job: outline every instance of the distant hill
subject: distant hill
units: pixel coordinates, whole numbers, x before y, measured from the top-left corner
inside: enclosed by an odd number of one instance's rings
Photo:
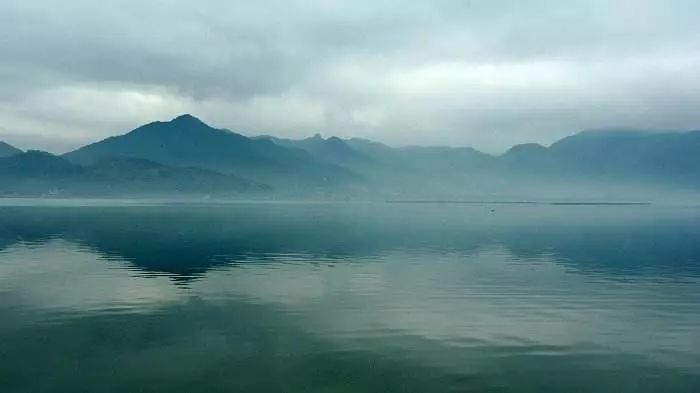
[[[0,141],[0,157],[8,157],[17,154],[22,153],[22,150],[19,149],[4,142]]]
[[[394,148],[382,143],[363,138],[350,138],[344,140],[346,144],[357,151],[374,157],[381,156],[394,150]]]
[[[400,197],[407,195],[446,195],[469,198],[484,195],[495,197],[505,195],[600,195],[599,191],[615,190],[603,195],[615,196],[621,191],[634,195],[635,190],[667,187],[700,192],[700,132],[654,132],[619,130],[582,131],[562,139],[547,147],[533,143],[517,145],[497,157],[468,147],[409,147],[393,148],[370,140],[354,138],[348,139],[314,137],[300,140],[263,137],[280,145],[303,149],[316,158],[347,167],[363,175],[369,192],[381,192]]]
[[[436,171],[459,172],[463,171],[467,168],[471,170],[484,170],[494,161],[494,157],[490,155],[469,147],[441,147],[409,147],[396,149],[396,160],[404,162],[404,164],[423,171]]]
[[[453,193],[456,189],[469,190],[468,184],[475,184],[474,177],[481,177],[495,157],[467,147],[409,147],[393,148],[377,142],[358,138],[343,139],[336,137],[323,138],[318,134],[309,138],[296,140],[264,136],[259,137],[273,142],[281,146],[302,149],[317,159],[347,168],[355,173],[361,174],[363,179],[362,185],[356,185],[352,191],[361,196],[374,197],[380,195],[394,196],[399,195],[427,196],[448,192]]]
[[[183,115],[167,122],[154,122],[140,127],[126,134],[108,138],[64,155],[65,158],[75,163],[90,164],[109,157],[124,157],[145,159],[166,165],[180,167],[197,167],[235,175],[279,186],[280,189],[301,187],[336,186],[354,180],[358,177],[345,168],[316,159],[305,151],[278,145],[269,140],[249,138],[228,130],[213,128],[191,115]]]
[[[37,151],[30,151],[13,156],[0,158],[0,195],[35,196],[140,196],[171,195],[196,196],[215,195],[230,196],[242,193],[265,193],[271,191],[268,186],[237,177],[199,168],[182,168],[170,167],[147,160],[127,158],[106,158],[89,165],[79,165],[49,153]]]
[[[359,150],[355,149],[344,140],[335,136],[324,138],[317,134],[312,137],[298,140],[290,139],[278,138],[271,136],[262,136],[257,138],[269,140],[280,146],[304,150],[317,159],[338,165],[351,167],[357,165],[366,165],[374,159],[371,156]]]
[[[511,148],[499,157],[506,161],[531,160],[536,160],[543,156],[547,155],[547,149],[545,146],[535,143],[529,143],[523,144],[516,145]]]
[[[461,170],[466,168],[473,169],[478,166],[482,166],[493,160],[492,156],[469,147],[426,147],[420,146],[393,148],[380,143],[360,138],[342,139],[335,136],[324,138],[317,134],[312,137],[298,140],[278,138],[270,136],[259,137],[273,141],[278,145],[303,149],[318,159],[343,165],[352,166],[360,165],[374,169],[382,165],[387,165],[394,168],[400,168],[423,171],[452,169]]]
[[[85,176],[87,172],[85,168],[75,165],[60,157],[51,154],[47,152],[31,150],[29,151],[0,159],[0,176],[7,178],[30,179],[60,179]]]
[[[545,176],[564,176],[582,179],[600,179],[675,186],[700,187],[700,131],[682,132],[662,132],[606,130],[584,131],[557,141],[548,148],[536,144],[521,145],[514,147],[500,157],[501,162],[505,162],[517,173],[535,173]]]

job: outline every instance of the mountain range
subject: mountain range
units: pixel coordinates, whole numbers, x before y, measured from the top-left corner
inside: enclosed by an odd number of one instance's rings
[[[625,198],[650,192],[662,194],[672,191],[693,194],[700,190],[700,131],[678,132],[656,132],[625,130],[583,131],[562,139],[547,147],[533,143],[514,146],[501,155],[490,155],[468,147],[392,147],[365,139],[315,136],[299,140],[266,136],[248,137],[230,130],[213,128],[192,115],[182,115],[170,121],[149,123],[124,134],[93,143],[59,156],[37,151],[24,152],[0,141],[0,195],[117,196],[205,196],[238,197],[242,196],[346,198],[379,197],[390,199],[452,198],[456,199],[545,197],[552,198]]]

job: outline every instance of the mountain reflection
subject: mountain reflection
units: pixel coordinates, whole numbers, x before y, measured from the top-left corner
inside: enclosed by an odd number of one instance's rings
[[[497,246],[507,248],[514,258],[526,260],[545,256],[578,272],[607,274],[613,278],[620,275],[698,275],[700,271],[700,249],[694,245],[700,231],[700,212],[693,209],[678,209],[643,206],[617,207],[591,206],[500,206],[494,211],[488,206],[451,207],[368,204],[333,205],[275,204],[200,206],[184,205],[113,207],[3,207],[0,216],[0,250],[18,242],[40,243],[57,238],[75,242],[108,258],[124,259],[145,272],[167,273],[180,280],[195,277],[216,266],[281,260],[285,256],[313,261],[351,261],[355,258],[370,258],[393,252],[472,254],[481,249]]]

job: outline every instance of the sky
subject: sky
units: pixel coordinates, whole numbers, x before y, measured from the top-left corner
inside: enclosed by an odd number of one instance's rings
[[[1,0],[0,5],[0,139],[22,148],[38,148],[58,153],[132,129],[144,123],[190,113],[212,125],[249,135],[268,134],[296,139],[313,135],[368,138],[393,145],[434,145],[471,146],[495,154],[517,143],[536,142],[547,144],[583,129],[624,128],[667,130],[700,129],[700,3],[696,0],[438,0],[426,1],[372,0],[238,0],[110,0]]]

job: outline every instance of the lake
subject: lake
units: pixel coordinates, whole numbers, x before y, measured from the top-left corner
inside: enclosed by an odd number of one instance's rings
[[[66,201],[51,202],[5,201],[0,208],[0,392],[635,392],[697,392],[700,387],[700,209],[694,207],[472,204],[300,203],[249,203],[211,204]]]

